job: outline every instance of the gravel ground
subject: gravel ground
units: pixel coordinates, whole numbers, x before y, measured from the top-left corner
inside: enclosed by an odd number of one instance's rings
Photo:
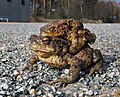
[[[103,54],[104,58],[104,69],[103,74],[100,75],[96,73],[91,76],[92,77],[87,77],[87,75],[83,76],[84,72],[81,72],[79,81],[72,84],[70,84],[63,88],[60,88],[46,84],[46,82],[57,79],[57,76],[63,74],[67,74],[68,70],[69,69],[65,69],[61,71],[57,69],[54,69],[54,70],[47,65],[42,62],[38,62],[38,68],[34,68],[34,70],[30,73],[28,73],[28,70],[24,71],[22,71],[23,67],[26,66],[26,61],[30,58],[31,54],[29,50],[27,49],[27,45],[28,39],[31,34],[39,34],[39,30],[41,26],[46,25],[42,23],[21,23],[15,24],[17,23],[9,24],[11,23],[7,24],[0,24],[0,97],[120,97],[120,24],[84,24],[84,26],[94,33],[95,33],[97,37],[96,41],[92,46],[93,48],[100,49]]]

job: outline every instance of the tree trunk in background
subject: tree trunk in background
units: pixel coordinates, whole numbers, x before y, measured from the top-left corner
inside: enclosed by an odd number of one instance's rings
[[[83,0],[81,0],[80,7],[81,14],[81,18],[83,18]]]
[[[48,17],[51,18],[51,0],[49,0],[49,8]]]
[[[97,0],[30,0],[31,8],[31,15],[34,17],[35,16],[47,18],[72,18],[77,19],[86,18],[96,20],[100,19],[104,21],[110,18],[112,19],[116,17],[118,22],[120,22],[120,4],[118,4],[114,1],[110,1],[110,0],[109,1]]]
[[[48,17],[46,15],[46,10],[47,4],[47,0],[43,0],[44,12],[44,18]]]
[[[68,0],[67,3],[67,12],[68,10],[67,14],[69,18],[69,13],[70,15],[69,11],[70,13],[70,7],[69,9],[70,5],[70,0]]]

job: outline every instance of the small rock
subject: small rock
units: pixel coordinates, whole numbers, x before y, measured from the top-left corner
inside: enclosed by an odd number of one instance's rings
[[[116,75],[117,76],[119,76],[120,74],[117,70]]]
[[[110,94],[106,94],[106,97],[110,97]]]
[[[106,74],[104,74],[100,76],[103,78],[105,78]]]
[[[1,58],[1,62],[6,62],[7,60],[7,58],[3,58],[2,60]]]
[[[91,90],[89,90],[85,93],[91,96],[93,95],[93,91]]]
[[[20,74],[18,70],[14,70],[13,75],[15,75],[16,76]]]
[[[6,94],[6,92],[4,91],[0,91],[1,96],[2,95]]]
[[[48,91],[51,89],[48,87],[44,87],[45,90]]]
[[[6,83],[2,83],[0,86],[2,88],[6,90],[9,88],[8,84]]]
[[[56,92],[56,91],[55,87],[51,86],[52,91],[55,92]]]
[[[90,83],[85,81],[84,82],[83,81],[84,85],[88,85]]]
[[[2,55],[3,57],[1,50],[0,52],[0,58],[2,58]]]
[[[30,84],[34,83],[33,82],[33,79],[31,77],[30,80],[29,78],[27,82]]]
[[[78,95],[75,91],[75,93],[73,93],[73,97],[78,97]]]
[[[40,90],[36,92],[36,95],[40,96],[42,93],[42,91]]]
[[[99,92],[98,91],[94,91],[94,94],[95,96],[99,94]]]
[[[46,95],[42,95],[42,97],[48,97]]]
[[[66,74],[70,73],[69,72],[69,69],[65,69],[64,72]]]
[[[0,46],[0,51],[4,52],[8,51],[8,48],[5,46],[1,47]]]
[[[0,66],[0,73],[1,75],[4,71]]]
[[[24,87],[22,87],[18,90],[22,92],[24,91]]]
[[[113,63],[113,66],[116,67],[118,65],[115,63]]]
[[[20,87],[21,86],[17,86],[14,88],[18,90]]]
[[[63,93],[61,91],[57,91],[56,94],[61,95]]]
[[[54,95],[50,93],[49,94],[48,92],[47,97],[54,97]]]
[[[118,82],[119,86],[120,84],[120,79],[118,79],[119,84]]]
[[[34,89],[32,89],[29,91],[30,95],[35,94],[36,90]]]
[[[20,74],[19,76],[18,74],[17,79],[20,83],[21,81],[22,83],[23,79]]]
[[[78,95],[78,97],[83,97],[84,93],[82,92],[81,91]]]
[[[86,88],[82,88],[82,91],[87,92],[89,90]]]
[[[41,65],[38,66],[38,71],[41,71],[43,66]]]
[[[116,74],[113,72],[111,72],[108,76],[112,78],[114,78],[112,77]]]

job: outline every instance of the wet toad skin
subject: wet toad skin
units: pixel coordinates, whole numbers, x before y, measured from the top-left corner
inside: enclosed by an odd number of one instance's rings
[[[71,83],[75,81],[78,76],[80,71],[84,69],[85,70],[89,69],[90,71],[89,75],[91,75],[96,69],[98,72],[102,70],[102,56],[99,50],[93,50],[87,43],[84,47],[84,48],[79,51],[76,55],[72,55],[68,53],[69,47],[68,43],[64,40],[62,40],[59,38],[53,38],[49,40],[48,39],[48,43],[42,43],[45,41],[40,41],[42,40],[38,37],[40,36],[36,36],[36,38],[31,37],[31,43],[29,45],[30,50],[34,53],[34,55],[33,57],[29,59],[28,64],[29,69],[31,70],[34,63],[35,63],[40,60],[44,62],[53,67],[60,68],[60,69],[65,68],[69,68],[69,72],[68,75],[59,78],[61,79],[56,81],[57,82]],[[59,42],[60,44],[57,43]],[[61,49],[62,47],[62,51]],[[61,55],[62,53],[62,57]],[[58,53],[59,52],[61,53]]]

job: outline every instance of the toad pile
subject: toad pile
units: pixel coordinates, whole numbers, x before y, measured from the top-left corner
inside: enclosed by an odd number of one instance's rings
[[[40,60],[55,68],[63,69],[65,68],[69,68],[69,71],[67,75],[59,76],[59,79],[51,82],[52,83],[71,83],[75,82],[78,76],[80,71],[87,71],[88,75],[89,76],[93,74],[95,72],[93,71],[98,71],[100,74],[102,71],[102,62],[103,58],[101,53],[99,50],[91,48],[90,45],[90,44],[94,43],[96,39],[96,35],[95,34],[90,32],[88,29],[84,28],[83,24],[79,21],[72,19],[67,19],[63,20],[57,20],[46,25],[39,30],[41,31],[39,36],[35,35],[31,35],[30,38],[30,44],[28,45],[30,50],[31,50],[34,55],[29,59],[27,65],[30,71],[32,71],[33,65],[34,64]]]

